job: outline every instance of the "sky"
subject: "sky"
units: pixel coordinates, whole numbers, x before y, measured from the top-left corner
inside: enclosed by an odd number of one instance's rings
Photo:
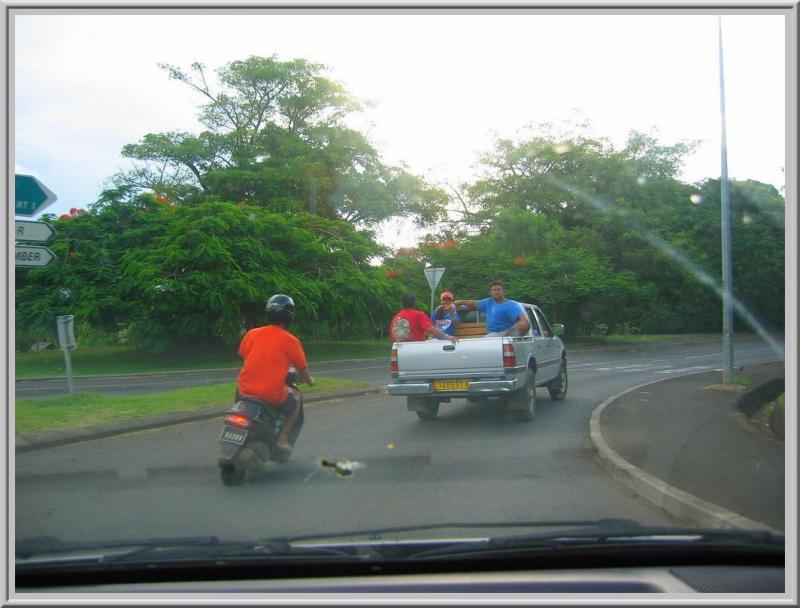
[[[14,20],[14,172],[36,175],[59,199],[45,211],[58,214],[93,203],[111,175],[130,164],[119,154],[124,144],[138,142],[145,134],[181,130],[199,134],[198,109],[203,99],[183,84],[168,79],[158,62],[185,67],[197,61],[211,70],[252,55],[303,58],[329,66],[328,75],[370,106],[350,123],[367,134],[388,164],[405,164],[410,171],[440,185],[474,181],[483,173],[477,159],[500,137],[520,138],[529,123],[589,120],[592,132],[621,146],[630,130],[649,131],[665,144],[700,139],[700,146],[687,160],[682,177],[687,183],[720,175],[720,119],[717,16],[709,15],[371,15],[364,14],[70,15],[15,15]],[[774,15],[727,15],[722,18],[725,70],[728,173],[732,179],[755,179],[783,188],[785,159],[785,18]],[[393,247],[413,245],[419,234],[402,218],[382,227],[379,240]]]

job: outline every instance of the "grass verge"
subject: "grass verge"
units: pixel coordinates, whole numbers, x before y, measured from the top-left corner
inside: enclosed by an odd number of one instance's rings
[[[733,383],[747,388],[751,387],[753,385],[753,381],[746,377],[736,373],[734,373]]]
[[[72,351],[70,355],[74,376],[108,375],[168,371],[182,371],[221,368],[239,368],[242,362],[235,349],[198,351],[198,350],[179,349],[156,353],[128,347],[87,347]],[[312,369],[314,363],[342,359],[356,359],[389,356],[390,341],[375,341],[309,342],[303,344]],[[48,377],[62,377],[66,376],[64,355],[61,349],[37,352],[15,354],[15,369],[16,379],[26,379]]]
[[[140,395],[104,395],[100,393],[78,393],[42,398],[17,400],[15,410],[15,433],[25,433],[91,426],[99,424],[117,422],[181,411],[192,411],[211,406],[232,404],[235,390],[235,382]],[[320,376],[315,376],[315,387],[302,386],[305,395],[323,392],[366,387],[367,383]]]

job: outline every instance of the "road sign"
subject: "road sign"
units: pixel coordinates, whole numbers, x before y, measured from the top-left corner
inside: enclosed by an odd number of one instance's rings
[[[57,199],[56,195],[52,192],[37,179],[34,176],[15,174],[15,215],[32,216],[41,211],[53,203]]]
[[[432,290],[435,289],[441,279],[445,270],[444,266],[440,268],[425,268],[424,272],[428,282]]]
[[[425,268],[424,272],[431,289],[431,311],[433,313],[435,296],[435,289],[441,279],[445,270],[444,266],[439,268]]]
[[[57,258],[48,248],[36,246],[16,246],[15,251],[15,267],[45,267]]]
[[[57,232],[50,225],[44,222],[29,221],[23,220],[15,220],[15,241],[42,242],[49,242]]]

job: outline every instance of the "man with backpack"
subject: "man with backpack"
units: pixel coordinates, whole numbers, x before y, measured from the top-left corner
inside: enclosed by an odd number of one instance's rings
[[[457,337],[449,335],[438,328],[425,313],[415,307],[416,298],[414,294],[408,293],[402,296],[402,310],[395,315],[390,323],[389,331],[391,339],[396,342],[417,341],[424,341],[430,336],[434,336],[457,343]]]

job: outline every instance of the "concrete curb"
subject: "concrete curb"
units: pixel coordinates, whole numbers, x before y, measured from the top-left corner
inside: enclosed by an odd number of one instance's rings
[[[670,378],[651,381],[628,389],[603,401],[593,412],[590,421],[590,439],[603,467],[610,473],[612,477],[626,485],[643,498],[682,520],[702,527],[750,529],[763,530],[779,535],[784,533],[759,522],[752,520],[672,486],[635,466],[611,449],[603,437],[600,425],[600,417],[605,409],[621,397],[636,390],[675,378],[688,376],[707,372],[703,370]]]
[[[783,377],[772,379],[750,388],[746,391],[737,399],[736,408],[743,413],[750,419],[766,404],[776,399],[780,394],[785,392],[785,382]]]
[[[218,417],[222,416],[229,408],[230,404],[222,406],[212,406],[189,412],[178,412],[128,421],[94,426],[15,435],[14,442],[16,454],[114,436],[118,435]],[[380,392],[382,387],[371,387],[369,388],[327,392],[304,396],[305,407],[312,403],[357,396]]]

